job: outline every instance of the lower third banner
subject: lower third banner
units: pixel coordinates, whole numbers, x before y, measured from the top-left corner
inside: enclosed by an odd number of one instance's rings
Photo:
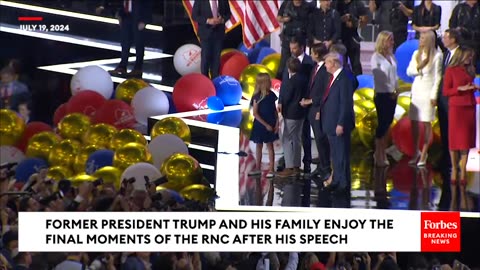
[[[218,251],[241,252],[279,252],[366,251],[379,252],[388,251],[407,252],[430,251],[460,251],[460,214],[451,212],[429,212],[344,209],[326,209],[312,213],[270,212],[112,212],[105,213],[95,212],[74,213],[66,212],[44,212],[40,213],[22,212],[19,216],[19,250],[23,252],[153,252],[157,251],[184,252],[200,251],[205,252]]]

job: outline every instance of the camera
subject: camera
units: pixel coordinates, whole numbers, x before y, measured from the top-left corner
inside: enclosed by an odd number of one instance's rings
[[[10,162],[12,163],[4,163],[0,165],[0,171],[6,170],[4,171],[6,171],[4,176],[0,176],[0,180],[5,180],[10,178],[14,176],[15,174],[15,170],[12,169],[19,163],[15,162]]]
[[[132,177],[127,179],[125,178],[123,179],[121,185],[120,191],[118,192],[122,195],[125,195],[126,189],[126,187],[130,184],[132,184],[136,182],[136,181],[135,177]]]
[[[147,189],[152,185],[156,186],[155,187],[168,182],[168,178],[167,180],[166,176],[163,176],[157,179],[152,182],[150,180],[148,176],[144,176],[145,181],[145,185]]]
[[[103,178],[98,178],[98,179],[92,182],[92,185],[95,187],[99,187],[97,186],[103,185],[104,181]]]
[[[52,202],[56,200],[63,199],[64,197],[64,195],[62,191],[57,191],[59,192],[56,192],[51,195],[40,200],[39,203],[45,206],[47,206]]]

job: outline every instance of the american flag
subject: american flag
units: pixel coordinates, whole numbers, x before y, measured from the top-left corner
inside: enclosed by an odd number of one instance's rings
[[[279,0],[229,0],[230,6],[232,11],[232,15],[230,19],[226,24],[226,30],[227,32],[241,23],[243,28],[243,40],[246,47],[250,48],[271,33],[277,30],[281,26],[276,19],[279,7]],[[192,22],[196,34],[198,26],[192,19],[192,11],[194,0],[183,0],[184,6]]]
[[[241,23],[240,20],[241,20],[239,16],[236,12],[233,12],[233,7],[231,1],[230,2],[230,7],[232,11],[232,16],[231,17],[225,24],[226,32],[227,32],[233,29]],[[197,34],[198,26],[198,24],[194,21],[192,17],[192,13],[193,7],[195,0],[183,0],[183,4],[186,11],[191,21],[192,25],[194,28],[195,34]],[[198,0],[201,1],[207,1],[205,0]]]

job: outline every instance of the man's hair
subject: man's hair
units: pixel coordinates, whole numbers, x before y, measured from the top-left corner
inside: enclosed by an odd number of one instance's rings
[[[339,43],[335,43],[337,44],[333,44],[330,48],[330,52],[333,53],[337,53],[343,56],[345,56],[347,52],[347,51],[346,47],[343,44]]]
[[[341,55],[338,53],[331,53],[333,52],[329,53],[325,56],[325,60],[326,59],[330,58],[340,66],[338,67],[343,67],[343,59],[342,55]]]
[[[0,70],[0,76],[3,75],[15,75],[16,73],[14,68],[8,65],[9,66],[6,66]]]
[[[297,36],[293,36],[290,40],[289,44],[297,44],[301,47],[305,47],[306,43],[305,39]]]
[[[300,69],[301,64],[299,59],[295,57],[290,57],[287,61],[287,68],[288,68],[290,72],[295,73],[299,71]]]
[[[313,44],[311,48],[311,53],[317,55],[322,61],[324,58],[329,52],[325,44],[323,43],[315,43],[317,44]]]
[[[446,30],[445,29],[445,33],[448,33],[450,39],[454,39],[456,44],[460,43],[461,39],[461,34],[457,29],[451,28]]]

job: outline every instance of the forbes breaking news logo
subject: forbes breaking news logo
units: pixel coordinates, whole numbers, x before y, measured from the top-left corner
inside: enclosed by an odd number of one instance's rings
[[[460,214],[459,212],[421,212],[421,252],[461,252],[461,237]]]

